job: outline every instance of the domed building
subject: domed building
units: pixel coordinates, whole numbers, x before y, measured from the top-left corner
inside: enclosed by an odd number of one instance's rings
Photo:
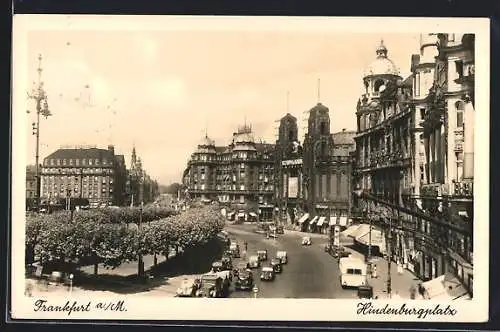
[[[201,140],[188,162],[188,166],[183,175],[183,182],[187,187],[190,198],[199,200],[207,204],[217,202],[224,205],[228,219],[242,221],[262,220],[272,218],[273,201],[272,197],[274,188],[273,183],[274,161],[273,157],[274,145],[256,141],[250,125],[244,124],[234,133],[230,144],[226,146],[216,146],[215,142],[206,135]]]
[[[374,209],[380,206],[366,197],[374,197],[387,203],[387,206],[402,205],[405,192],[409,190],[416,180],[414,176],[415,161],[411,158],[415,156],[414,145],[411,139],[415,129],[414,110],[412,102],[412,76],[403,80],[396,65],[388,56],[389,52],[387,46],[381,41],[375,52],[375,57],[366,68],[362,80],[365,92],[360,96],[356,109],[357,124],[356,147],[356,187],[367,195],[357,199],[356,204],[358,211],[364,211],[362,215],[377,213]],[[402,262],[408,262],[409,258],[410,241],[403,233],[395,232],[394,254]],[[360,234],[360,245],[368,247],[367,236]],[[384,250],[385,244],[372,242],[372,247]],[[402,213],[400,217],[406,220],[411,217]]]

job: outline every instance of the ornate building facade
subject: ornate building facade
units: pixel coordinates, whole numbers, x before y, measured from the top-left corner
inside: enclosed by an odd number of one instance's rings
[[[274,204],[273,196],[274,188],[274,145],[256,141],[250,125],[243,125],[233,135],[231,143],[227,146],[216,146],[214,141],[205,136],[198,145],[196,150],[191,156],[183,176],[183,182],[191,199],[198,199],[207,203],[217,201],[221,204],[227,206],[228,218],[242,220],[272,219]]]
[[[276,201],[276,205],[281,217],[277,220],[284,220],[288,224],[295,220],[296,216],[302,209],[304,193],[303,160],[303,152],[298,137],[298,131],[297,118],[288,113],[280,120],[278,139],[276,143],[275,162],[275,191],[274,196]]]
[[[123,203],[126,180],[126,172],[125,165],[119,161],[123,160],[123,156],[115,155],[114,146],[110,145],[107,150],[93,147],[85,147],[63,148],[57,150],[44,159],[41,172],[41,192],[42,204],[54,203],[63,198],[87,198],[91,206],[110,205],[119,205]]]
[[[472,291],[473,206],[474,158],[474,34],[433,34],[424,37],[435,45],[437,53],[434,70],[434,80],[424,100],[425,113],[422,120],[424,147],[424,179],[421,190],[422,200],[418,202],[424,213],[436,216],[445,223],[444,227],[436,227],[432,225],[419,225],[426,233],[447,247],[438,254],[426,251],[426,241],[419,241],[419,248],[423,252],[421,265],[425,276],[435,277],[436,265],[442,265],[445,270],[453,273]]]
[[[463,283],[468,292],[472,293],[472,271],[473,153],[474,38],[469,35],[431,34],[421,38],[420,53],[411,57],[411,75],[403,80],[394,64],[387,56],[387,49],[382,42],[376,51],[377,58],[368,68],[363,79],[365,91],[358,102],[357,109],[358,132],[356,136],[356,177],[360,195],[359,206],[361,214],[383,230],[388,255],[424,280],[434,279],[450,272]]]
[[[309,111],[308,128],[303,145],[304,201],[304,209],[306,213],[299,221],[303,229],[309,229],[323,231],[334,219],[338,218],[341,224],[346,225],[351,213],[352,195],[352,172],[353,160],[351,152],[355,150],[354,139],[355,132],[344,131],[331,135],[329,108],[319,103]]]

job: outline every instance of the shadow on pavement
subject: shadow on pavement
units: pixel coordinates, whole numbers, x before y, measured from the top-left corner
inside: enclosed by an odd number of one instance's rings
[[[124,276],[108,274],[91,275],[93,274],[82,273],[75,277],[75,285],[85,290],[104,291],[109,291],[121,294],[129,294],[145,292],[161,286],[168,285],[168,279],[178,276],[193,274],[203,274],[207,272],[211,269],[212,262],[222,257],[223,251],[223,246],[218,240],[214,240],[201,247],[193,248],[180,253],[174,257],[155,266],[145,271],[146,276],[140,279],[135,275]]]

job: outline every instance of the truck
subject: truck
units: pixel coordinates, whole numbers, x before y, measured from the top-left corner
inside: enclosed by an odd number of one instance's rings
[[[367,264],[360,258],[350,256],[348,257],[344,257],[339,260],[340,279],[340,283],[342,288],[352,287],[357,288],[361,286],[365,286],[368,284],[367,279]]]

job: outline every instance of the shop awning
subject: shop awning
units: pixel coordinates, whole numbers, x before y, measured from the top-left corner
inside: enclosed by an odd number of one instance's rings
[[[359,224],[357,229],[350,233],[349,236],[356,239],[357,238],[369,233],[370,229],[370,225],[366,224]]]
[[[235,212],[231,212],[227,213],[228,218],[229,217],[233,217],[231,216],[235,215]]]
[[[253,212],[250,212],[249,215],[255,217],[257,217],[257,214]]]
[[[245,213],[240,212],[239,214],[238,212],[238,217],[245,217]]]
[[[338,217],[334,216],[330,218],[329,225],[332,226],[336,225],[337,221],[337,218]]]
[[[320,217],[317,223],[318,226],[322,226],[326,219],[326,217],[322,217],[324,216]]]
[[[315,216],[310,222],[309,224],[312,225],[316,223],[319,217],[317,216]]]
[[[436,299],[445,300],[451,300],[462,299],[470,297],[466,289],[460,281],[453,274],[447,273],[436,278],[423,283],[422,284],[425,290],[425,298],[434,300]]]
[[[299,224],[301,224],[305,222],[309,217],[309,214],[307,213],[303,215],[298,221]]]
[[[385,243],[382,232],[379,230],[372,227],[371,236],[371,240],[370,237],[370,233],[369,231],[366,233],[362,235],[355,238],[356,241],[365,245],[370,245],[370,240],[371,242],[371,246],[374,247],[379,247],[380,251],[382,251],[385,247]]]
[[[341,216],[339,220],[339,222],[340,226],[347,226],[347,217],[345,216]]]
[[[359,227],[361,225],[354,225],[352,226],[351,226],[342,232],[341,233],[342,235],[347,236],[351,236],[352,233],[356,231]]]

